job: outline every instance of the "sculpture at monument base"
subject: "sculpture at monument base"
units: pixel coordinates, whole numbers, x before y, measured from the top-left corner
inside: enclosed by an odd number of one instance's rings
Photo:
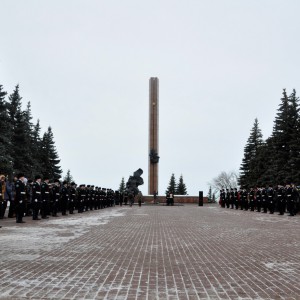
[[[126,191],[129,195],[131,193],[135,196],[137,195],[139,191],[138,186],[144,184],[144,181],[142,177],[140,176],[143,174],[143,170],[139,168],[138,170],[134,172],[133,176],[130,176],[126,184]]]

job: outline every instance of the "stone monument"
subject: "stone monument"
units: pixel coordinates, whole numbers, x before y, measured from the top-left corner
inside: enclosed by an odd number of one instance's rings
[[[149,81],[149,149],[148,176],[148,195],[156,195],[158,192],[158,168],[159,158],[158,154],[159,148],[159,93],[159,80],[155,77],[151,77]]]

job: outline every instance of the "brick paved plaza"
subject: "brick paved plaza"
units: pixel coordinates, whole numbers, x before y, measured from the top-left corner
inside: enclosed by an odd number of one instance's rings
[[[0,299],[300,299],[300,216],[291,217],[219,208],[217,205],[199,207],[195,205],[169,207],[163,206],[119,207],[39,221],[35,221],[25,218],[26,224],[17,224],[11,219],[1,220],[0,241],[1,267],[0,272]]]

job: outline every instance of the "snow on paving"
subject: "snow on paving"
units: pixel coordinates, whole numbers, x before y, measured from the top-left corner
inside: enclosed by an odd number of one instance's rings
[[[300,218],[241,211],[222,209],[217,206],[200,207],[189,205],[181,207],[133,207],[113,208],[34,222],[18,225],[4,226],[0,232],[0,253],[1,257],[0,278],[0,299],[184,299],[300,299],[300,248]]]
[[[0,252],[1,261],[12,260],[32,260],[38,258],[41,250],[44,251],[50,251],[55,248],[60,247],[62,243],[66,243],[70,240],[81,236],[88,230],[90,226],[96,226],[106,224],[113,218],[125,215],[121,210],[108,211],[104,210],[99,214],[78,214],[77,215],[54,219],[53,218],[41,223],[33,225],[39,225],[30,227],[26,226],[12,226],[8,228],[1,228],[1,232],[0,239],[1,243]]]

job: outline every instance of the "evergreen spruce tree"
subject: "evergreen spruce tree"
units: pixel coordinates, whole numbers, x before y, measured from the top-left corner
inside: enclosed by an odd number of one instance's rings
[[[15,146],[16,148],[15,141],[16,143],[15,136],[16,132],[17,114],[18,116],[19,122],[20,124],[21,114],[21,99],[22,99],[19,94],[19,85],[17,85],[14,90],[12,94],[9,95],[9,100],[7,104],[7,110],[9,119],[10,141],[9,147],[8,151],[12,157],[12,162],[13,170],[16,174],[19,170],[16,170],[16,163],[18,166],[18,160],[17,163],[15,162],[16,158],[16,151]]]
[[[11,155],[11,129],[9,117],[7,108],[7,104],[5,100],[7,93],[3,90],[3,86],[1,84],[0,86],[0,132],[1,130],[0,137],[0,173],[3,174],[8,175],[12,175],[13,169],[13,159]]]
[[[187,193],[186,186],[184,182],[183,181],[183,175],[181,175],[179,179],[179,182],[176,188],[175,194],[180,195],[186,195]]]
[[[288,120],[289,124],[288,128],[290,129],[289,157],[287,163],[287,168],[289,172],[286,177],[286,181],[291,182],[295,182],[300,183],[300,127],[299,104],[299,99],[296,95],[295,88],[292,93],[288,98],[289,102],[289,116]]]
[[[73,180],[74,182],[73,177],[71,174],[69,168],[64,178],[64,181],[67,181],[68,184],[70,184]]]
[[[275,180],[274,177],[274,173],[272,159],[273,154],[272,151],[273,148],[272,143],[272,139],[268,138],[265,143],[264,143],[257,149],[257,153],[251,164],[252,165],[252,169],[255,174],[257,174],[257,178],[255,183],[253,183],[253,187],[258,186],[258,187],[262,187],[268,185]]]
[[[54,139],[51,127],[48,127],[48,131],[44,133],[42,141],[42,147],[41,156],[43,160],[43,176],[49,176],[50,179],[59,179],[61,176],[62,170],[61,172],[61,167],[58,165],[60,161],[57,153],[54,141]]]
[[[291,98],[288,97],[285,88],[283,94],[274,123],[272,135],[273,157],[272,161],[275,180],[276,183],[284,183],[291,180],[293,176],[289,163],[293,161],[291,158],[291,143],[294,137],[295,132],[297,132],[297,121],[299,117],[297,110],[297,101],[291,104]]]
[[[169,185],[166,191],[166,193],[171,193],[175,195],[176,189],[177,186],[175,177],[174,173],[172,173],[169,183]]]
[[[212,189],[210,185],[207,197],[208,201],[208,203],[211,203],[212,201]]]
[[[260,176],[256,171],[256,164],[254,163],[259,147],[261,147],[263,143],[261,129],[260,131],[259,125],[257,117],[254,122],[253,128],[251,130],[250,135],[247,141],[247,143],[244,149],[244,157],[240,169],[240,175],[239,184],[243,187],[255,186],[257,181]]]
[[[34,125],[31,139],[32,139],[31,146],[31,150],[33,161],[34,170],[35,174],[41,174],[43,173],[43,169],[42,150],[42,143],[40,135],[41,129],[40,124],[38,119],[36,125]]]
[[[120,193],[124,193],[126,188],[124,177],[123,176],[119,187],[119,191]]]
[[[216,196],[214,192],[212,198],[212,203],[216,203]]]
[[[31,155],[31,151],[30,144],[31,140],[30,136],[31,132],[31,126],[30,122],[31,118],[30,106],[29,104],[28,110],[23,112],[21,109],[21,99],[19,92],[19,86],[18,84],[13,92],[9,97],[8,108],[9,119],[11,128],[11,143],[10,152],[13,158],[13,167],[15,173],[21,172],[25,173],[27,177],[33,177],[32,168],[33,168]]]
[[[25,175],[26,173],[29,178],[34,179],[34,176],[38,174],[38,162],[36,157],[34,151],[33,128],[32,120],[31,105],[28,101],[26,110],[23,113],[24,128],[25,132],[24,133],[25,137],[24,150],[27,149],[24,154],[24,160],[26,160],[28,166],[28,170],[24,169]]]

